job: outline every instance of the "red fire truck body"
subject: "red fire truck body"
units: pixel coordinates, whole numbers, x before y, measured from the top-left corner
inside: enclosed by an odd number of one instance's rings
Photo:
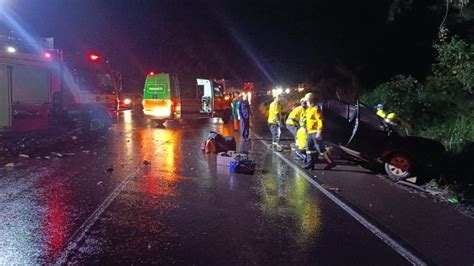
[[[85,54],[80,58],[64,62],[62,52],[54,48],[52,38],[37,40],[33,43],[29,43],[19,38],[0,34],[0,131],[19,131],[45,129],[51,126],[56,122],[65,122],[74,117],[79,117],[89,129],[103,129],[117,121],[117,92],[119,85],[118,75],[114,75],[105,61],[98,57],[91,61],[92,55]]]

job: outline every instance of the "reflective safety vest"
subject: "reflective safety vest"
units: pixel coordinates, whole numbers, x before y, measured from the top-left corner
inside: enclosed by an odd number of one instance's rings
[[[275,124],[279,125],[281,120],[281,108],[279,103],[276,100],[272,102],[269,107],[268,122],[270,124]]]
[[[385,119],[386,118],[386,114],[384,110],[382,109],[378,109],[380,110],[377,110],[376,114],[381,117]]]
[[[307,135],[305,128],[301,127],[297,130],[296,137],[296,145],[297,149],[301,150],[305,150],[306,149]]]
[[[299,106],[295,108],[290,112],[286,121],[286,125],[300,126],[301,124],[301,119],[305,111],[304,107],[303,106]]]
[[[323,125],[322,116],[320,109],[316,106],[311,106],[306,109],[305,114],[305,125],[308,134],[316,133],[322,130]]]

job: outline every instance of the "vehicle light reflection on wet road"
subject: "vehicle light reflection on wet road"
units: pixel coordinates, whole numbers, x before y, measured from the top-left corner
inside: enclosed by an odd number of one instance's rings
[[[69,233],[67,229],[67,225],[70,224],[68,213],[65,209],[66,200],[65,196],[66,190],[63,185],[59,185],[46,194],[45,200],[46,212],[43,222],[44,224],[44,232],[47,239],[48,250],[47,254],[48,258],[54,258],[60,254],[66,243]]]
[[[290,171],[286,165],[282,165],[282,162],[274,154],[271,158],[273,167],[271,172],[264,174],[261,182],[263,189],[262,196],[263,200],[262,204],[263,210],[268,217],[272,220],[285,219],[293,219],[299,229],[293,232],[293,236],[298,243],[303,244],[317,236],[321,226],[321,213],[317,197],[309,196],[311,188],[308,182],[298,174]]]
[[[124,153],[128,159],[130,157],[135,153],[134,147],[135,141],[131,138],[133,138],[133,126],[134,128],[132,117],[132,112],[131,110],[127,110],[123,112],[123,119],[121,122],[123,127],[124,135],[123,133],[124,141],[125,145],[123,146],[124,150]]]

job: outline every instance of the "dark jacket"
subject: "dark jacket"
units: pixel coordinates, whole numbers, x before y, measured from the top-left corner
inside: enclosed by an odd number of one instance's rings
[[[248,101],[249,100],[240,100],[239,104],[238,105],[238,111],[241,118],[242,119],[246,119],[246,120],[250,119],[251,113],[250,105]]]

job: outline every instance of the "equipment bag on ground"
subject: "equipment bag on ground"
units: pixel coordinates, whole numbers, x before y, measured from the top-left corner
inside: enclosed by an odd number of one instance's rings
[[[229,165],[229,170],[231,173],[250,174],[254,174],[255,172],[256,164],[255,160],[247,159],[234,159]]]
[[[236,142],[233,136],[223,136],[220,134],[216,132],[212,131],[211,130],[207,140],[203,143],[201,147],[204,152],[207,153],[213,153],[226,152],[232,150],[236,150]]]

